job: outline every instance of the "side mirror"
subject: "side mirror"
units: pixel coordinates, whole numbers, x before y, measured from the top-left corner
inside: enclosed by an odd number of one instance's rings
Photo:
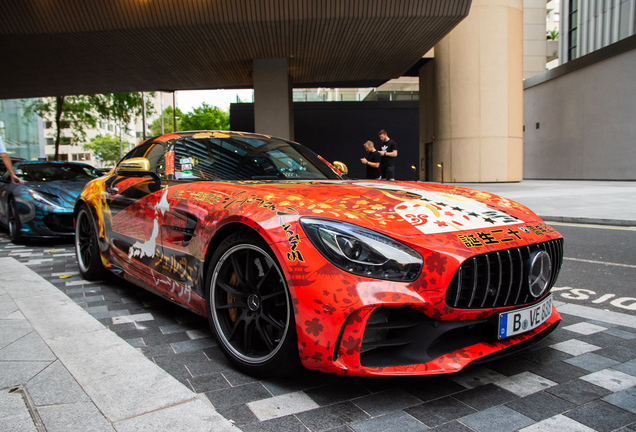
[[[346,165],[342,162],[338,161],[334,161],[333,164],[334,167],[338,169],[341,173],[345,175],[348,173],[348,169]]]
[[[161,185],[161,178],[154,172],[150,171],[150,162],[145,158],[140,157],[138,158],[133,158],[122,161],[115,167],[115,173],[122,176],[143,177],[151,177],[154,181],[154,186],[150,188],[153,193],[160,189]]]
[[[122,161],[117,165],[116,170],[117,173],[122,172],[148,172],[150,168],[150,164],[147,158],[138,157],[140,158],[133,158]]]

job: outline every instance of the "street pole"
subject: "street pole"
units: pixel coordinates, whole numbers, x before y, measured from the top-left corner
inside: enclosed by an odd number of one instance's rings
[[[122,151],[122,136],[121,119],[119,122],[119,149],[120,154],[119,158],[120,160],[123,156]]]
[[[142,99],[142,119],[143,123],[142,127],[143,133],[143,140],[147,139],[146,138],[146,114],[145,97],[145,93],[141,91]]]

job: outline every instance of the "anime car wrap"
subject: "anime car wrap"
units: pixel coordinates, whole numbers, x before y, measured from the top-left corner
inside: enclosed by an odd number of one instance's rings
[[[98,177],[92,166],[83,163],[69,162],[50,162],[28,161],[21,160],[15,163],[14,168],[16,175],[23,180],[24,184],[12,184],[8,172],[4,173],[0,182],[0,224],[8,228],[10,236],[13,242],[17,243],[26,238],[52,238],[73,236],[73,213],[76,200],[85,186],[89,181]]]
[[[488,360],[527,346],[554,331],[561,318],[552,304],[550,289],[557,279],[563,256],[563,238],[526,207],[496,195],[449,185],[343,179],[339,171],[299,144],[256,134],[204,131],[169,134],[145,141],[132,150],[109,175],[88,183],[76,205],[76,249],[80,271],[85,278],[99,278],[106,269],[198,314],[207,317],[223,351],[238,369],[258,376],[272,375],[299,362],[308,368],[331,373],[357,375],[407,375],[457,372],[470,363]]]

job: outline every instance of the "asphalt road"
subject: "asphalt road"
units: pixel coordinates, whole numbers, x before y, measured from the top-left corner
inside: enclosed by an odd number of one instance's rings
[[[565,253],[563,266],[553,292],[555,293],[555,298],[570,303],[580,304],[606,310],[636,315],[636,228],[558,223],[549,224],[562,234],[565,240]]]

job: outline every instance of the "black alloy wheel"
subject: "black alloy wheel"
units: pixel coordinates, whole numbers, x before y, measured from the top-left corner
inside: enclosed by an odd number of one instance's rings
[[[284,276],[271,251],[265,242],[255,234],[246,231],[234,234],[223,241],[212,258],[208,279],[207,302],[209,322],[224,353],[237,368],[246,373],[260,377],[278,375],[297,369],[299,360],[294,321],[288,289]]]
[[[21,233],[21,223],[19,217],[19,213],[17,207],[16,201],[13,199],[11,199],[8,204],[7,208],[8,214],[8,218],[9,232],[11,240],[15,244],[21,243],[23,241],[23,237]]]
[[[83,206],[76,215],[75,238],[75,247],[78,264],[81,275],[87,280],[98,280],[104,278],[106,272],[101,261],[99,250],[97,235],[97,231],[92,218],[87,207]]]

